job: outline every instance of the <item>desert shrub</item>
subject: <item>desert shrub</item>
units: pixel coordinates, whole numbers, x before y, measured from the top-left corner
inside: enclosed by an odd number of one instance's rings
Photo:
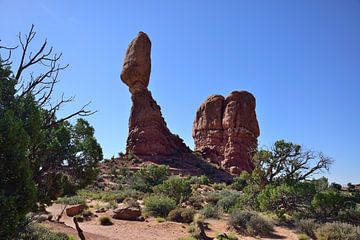
[[[136,201],[138,200],[131,198],[126,198],[125,200],[124,198],[123,204],[124,202],[127,206],[136,208],[140,208],[140,206],[139,202]]]
[[[210,181],[208,177],[204,175],[200,175],[202,176],[193,176],[189,178],[190,185],[191,184],[207,185],[211,184],[210,183]]]
[[[310,238],[307,234],[303,233],[299,233],[298,235],[298,239],[301,240],[310,240]]]
[[[190,183],[188,179],[185,179],[178,176],[172,176],[161,184],[154,187],[154,193],[164,195],[169,197],[176,201],[176,203],[180,203],[187,200],[190,196],[192,191]]]
[[[166,217],[172,209],[173,210],[176,206],[176,202],[172,199],[166,196],[162,195],[150,195],[144,199],[145,209],[145,213],[149,215],[157,217],[158,216],[162,217]]]
[[[205,201],[210,204],[215,205],[216,205],[219,200],[220,200],[222,196],[220,192],[212,192],[208,193],[205,197]]]
[[[233,179],[233,181],[231,185],[230,184],[230,188],[238,191],[242,191],[247,185],[247,182],[244,174],[239,174],[241,175]]]
[[[215,190],[222,190],[226,188],[226,184],[224,183],[215,183],[211,185]]]
[[[273,226],[272,222],[271,222],[258,214],[259,213],[248,211],[234,211],[230,216],[228,224],[236,230],[244,233],[250,235],[266,235],[270,234],[273,230]]]
[[[107,208],[110,209],[116,209],[118,206],[117,202],[113,201],[111,201],[107,203]]]
[[[216,237],[217,240],[238,240],[238,238],[235,233],[231,232],[227,234],[226,233],[218,234]]]
[[[87,221],[91,220],[91,218],[95,215],[89,210],[87,209],[82,212],[82,216],[85,218],[83,219]]]
[[[237,198],[239,197],[239,193],[232,192],[226,191],[222,191],[221,196],[221,197],[217,203],[217,206],[225,212],[228,213],[234,207],[237,202]]]
[[[99,191],[81,190],[77,191],[77,195],[83,198],[95,200],[100,200],[106,202],[113,201],[122,202],[124,199],[129,197],[137,199],[141,198],[143,195],[143,193],[134,189],[124,188],[124,189],[116,191]]]
[[[356,240],[360,239],[360,227],[357,227],[346,223],[334,222],[332,223],[326,223],[318,228],[316,229],[315,233],[316,239],[321,240],[339,240],[337,239],[346,240]]]
[[[66,197],[59,198],[54,202],[58,203],[72,205],[81,204],[85,205],[85,199],[80,196],[73,196],[69,197],[65,196]]]
[[[157,165],[151,164],[141,168],[134,174],[135,179],[133,179],[133,181],[132,185],[134,189],[139,190],[145,192],[150,192],[152,191],[152,187],[160,184],[164,182],[168,177],[168,167],[163,165]]]
[[[204,219],[202,215],[196,214],[193,219],[193,221],[190,225],[189,228],[189,232],[193,238],[194,237],[196,239],[208,239],[206,238],[205,229],[207,228],[207,224],[204,221]]]
[[[257,199],[259,206],[262,211],[273,211],[279,215],[283,215],[285,212],[290,213],[294,211],[298,210],[304,206],[309,206],[312,199],[315,193],[315,186],[310,183],[300,182],[302,183],[290,184],[285,183],[277,186],[275,185],[268,185],[261,191],[257,197]]]
[[[196,192],[192,192],[194,193],[189,197],[188,201],[191,206],[198,210],[202,208],[203,200],[203,198],[200,193]]]
[[[203,214],[205,218],[211,218],[218,219],[220,216],[220,212],[217,206],[211,205],[210,204],[206,205],[202,210],[201,208],[201,213]]]
[[[165,218],[161,217],[156,217],[156,221],[159,223],[165,222],[167,220]]]
[[[339,191],[330,189],[330,190],[323,191],[316,194],[311,202],[311,206],[317,217],[319,220],[324,221],[330,219],[334,220],[338,220],[338,216],[341,211],[345,211],[348,209],[355,209],[356,203],[352,201],[349,201],[348,197],[345,196],[341,193]]]
[[[198,239],[192,236],[188,236],[186,237],[182,237],[177,240],[196,240]]]
[[[99,219],[101,225],[102,225],[106,226],[111,225],[113,224],[110,217],[108,216],[101,216]]]
[[[54,232],[43,226],[39,224],[30,223],[25,229],[24,232],[20,234],[20,238],[18,239],[27,240],[70,240],[71,238],[65,234],[63,233]]]
[[[301,219],[296,221],[295,220],[295,225],[297,229],[300,233],[304,233],[308,236],[315,238],[315,231],[318,226],[314,219]]]
[[[196,211],[192,208],[176,208],[171,211],[170,211],[168,215],[168,219],[171,221],[183,223],[188,223],[192,222]]]
[[[247,232],[251,235],[266,235],[270,234],[273,230],[273,224],[268,220],[261,216],[257,214],[257,215],[252,216],[247,224]]]

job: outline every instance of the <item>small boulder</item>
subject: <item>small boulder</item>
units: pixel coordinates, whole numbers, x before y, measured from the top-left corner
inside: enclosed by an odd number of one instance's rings
[[[77,204],[79,205],[73,205],[66,208],[66,214],[70,217],[72,217],[79,214],[83,212],[85,208],[85,206],[81,204]]]
[[[114,214],[113,214],[112,218],[116,219],[134,221],[140,221],[142,220],[141,215],[141,210],[138,208],[123,206],[124,207],[120,207],[114,210],[113,211]]]

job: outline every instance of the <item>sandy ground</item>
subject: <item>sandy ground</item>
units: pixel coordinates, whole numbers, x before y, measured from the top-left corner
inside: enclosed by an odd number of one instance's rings
[[[94,217],[91,221],[87,221],[79,223],[81,229],[83,230],[87,240],[158,240],[178,240],[180,237],[189,236],[188,229],[188,225],[174,222],[168,222],[158,223],[154,218],[150,218],[143,222],[118,220],[112,219],[113,225],[105,226],[100,225],[98,218],[103,215],[110,215],[110,211],[98,214],[98,217]],[[71,218],[63,214],[61,221],[65,222],[62,224],[49,222],[45,224],[54,230],[77,236],[74,223]],[[230,232],[226,224],[226,219],[217,220],[213,219],[209,219],[205,221],[208,223],[209,230],[206,232],[208,236],[213,237],[220,233],[226,233]],[[283,227],[275,227],[275,233],[270,237],[260,239],[279,239],[297,240],[298,238],[294,231]],[[64,205],[60,204],[53,204],[52,206],[46,209],[55,217],[60,213]],[[238,235],[239,239],[250,240],[259,239],[259,238],[246,237]]]
[[[181,237],[188,236],[187,225],[173,222],[168,222],[158,223],[153,217],[144,222],[116,220],[112,218],[113,225],[105,226],[100,225],[98,218],[104,215],[110,215],[110,211],[107,212],[98,214],[99,217],[95,217],[90,221],[86,221],[79,223],[80,228],[84,231],[84,235],[89,239],[93,239],[98,240],[102,239],[113,240],[147,240],[151,239],[156,240],[176,240]],[[54,204],[50,207],[46,209],[56,217],[61,211],[64,205],[58,204]],[[75,226],[71,218],[64,214],[60,221],[63,221],[65,225],[75,229]],[[75,234],[71,233],[71,234],[76,236],[77,232],[75,230]],[[53,225],[49,226],[53,228]]]

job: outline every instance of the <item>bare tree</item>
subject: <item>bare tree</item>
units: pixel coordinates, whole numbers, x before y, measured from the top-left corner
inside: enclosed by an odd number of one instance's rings
[[[264,186],[269,183],[280,180],[287,180],[300,181],[309,179],[313,175],[323,171],[328,171],[333,161],[331,158],[326,156],[322,153],[309,150],[305,150],[299,145],[280,140],[276,142],[270,151],[266,150],[260,150],[254,155],[254,159],[257,165],[257,173],[259,176],[260,186]]]
[[[15,47],[10,47],[0,46],[0,50],[4,50],[7,52],[7,56],[3,59],[0,54],[1,64],[4,66],[12,66],[13,62],[11,58],[14,50],[21,49],[20,61],[16,70],[14,70],[14,77],[17,82],[17,90],[16,94],[20,97],[25,97],[29,94],[31,94],[38,105],[46,110],[46,114],[44,124],[44,128],[50,128],[75,116],[88,116],[93,114],[97,111],[86,110],[90,102],[86,104],[76,111],[59,119],[55,117],[59,109],[61,109],[65,104],[73,101],[74,97],[65,98],[63,93],[59,100],[55,101],[53,99],[53,92],[55,85],[59,82],[58,78],[61,71],[66,69],[69,65],[61,65],[60,61],[63,53],[56,53],[53,51],[53,47],[48,47],[48,43],[46,39],[36,51],[32,51],[32,44],[36,34],[34,30],[34,25],[32,25],[28,33],[23,36],[20,32],[18,36],[19,45]],[[35,74],[32,70],[39,69],[39,73]]]

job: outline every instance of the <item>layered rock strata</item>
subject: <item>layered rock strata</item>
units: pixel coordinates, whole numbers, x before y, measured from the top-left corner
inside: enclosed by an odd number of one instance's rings
[[[193,126],[193,136],[195,143],[195,150],[201,152],[203,156],[218,164],[223,166],[231,172],[237,174],[244,170],[249,171],[253,170],[252,155],[254,150],[257,146],[257,138],[260,133],[255,111],[256,103],[255,97],[251,93],[244,91],[235,91],[225,98],[220,95],[213,95],[207,98],[205,102],[201,105],[197,111]]]

